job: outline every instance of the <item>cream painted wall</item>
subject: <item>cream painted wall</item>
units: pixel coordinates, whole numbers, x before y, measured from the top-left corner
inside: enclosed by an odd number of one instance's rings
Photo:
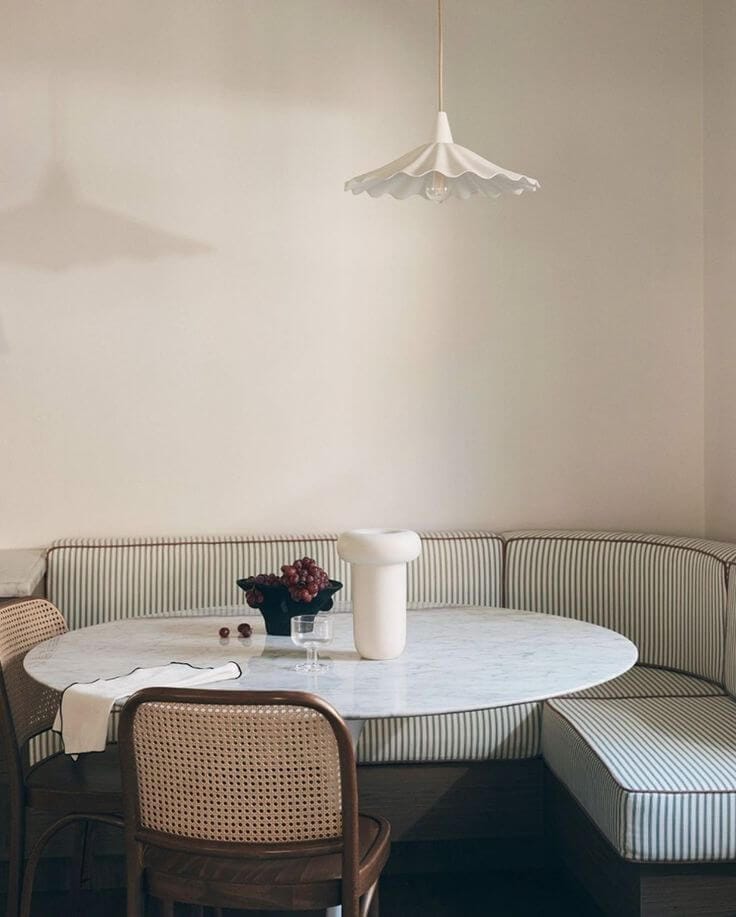
[[[705,213],[706,441],[706,520],[708,533],[713,537],[736,541],[736,179],[733,171],[736,160],[736,2],[732,0],[704,0],[704,191]]]
[[[65,0],[3,0],[0,39],[0,362],[0,546],[31,545],[68,535],[314,530],[381,524],[422,528],[556,526],[699,532],[703,525],[702,143],[701,4],[690,0],[448,0],[446,104],[457,141],[543,182],[543,192],[509,200],[430,203],[352,198],[341,191],[344,179],[382,163],[428,138],[434,119],[434,26],[431,0]]]

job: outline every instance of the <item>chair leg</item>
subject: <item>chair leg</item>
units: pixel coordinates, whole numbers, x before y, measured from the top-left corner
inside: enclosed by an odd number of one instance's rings
[[[76,825],[72,858],[70,884],[70,913],[75,914],[80,913],[81,891],[84,880],[84,875],[89,828],[89,821],[81,821]]]
[[[23,879],[24,854],[25,842],[25,811],[21,808],[19,812],[11,812],[9,845],[8,878],[6,905],[6,917],[18,917]]]
[[[58,832],[69,825],[78,823],[81,818],[91,821],[113,825],[122,828],[123,824],[122,819],[115,816],[95,815],[88,815],[82,816],[74,814],[63,817],[49,827],[38,839],[32,849],[26,865],[23,881],[20,908],[20,917],[30,917],[35,874],[42,854],[49,840]]]
[[[146,900],[143,887],[141,862],[140,861],[140,850],[136,844],[131,848],[126,842],[126,917],[145,917],[150,912],[151,899]]]
[[[86,829],[86,836],[81,875],[81,883],[82,887],[89,886],[93,886],[94,878],[95,836],[95,831],[96,827],[95,822],[85,821]]]
[[[343,898],[342,909],[342,917],[361,917],[363,912],[358,898]]]
[[[361,917],[379,917],[379,889],[377,881],[368,891],[361,901]]]

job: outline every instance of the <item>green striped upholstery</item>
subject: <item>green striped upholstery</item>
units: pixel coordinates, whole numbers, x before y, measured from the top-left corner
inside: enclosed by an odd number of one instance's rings
[[[568,696],[578,698],[618,699],[644,697],[662,697],[717,696],[725,693],[722,687],[717,683],[669,670],[637,665],[624,674],[606,683]]]
[[[300,556],[312,556],[349,590],[348,569],[337,556],[333,535],[266,538],[204,537],[190,538],[69,539],[55,542],[48,553],[47,590],[49,599],[61,609],[71,629],[134,616],[159,614],[176,610],[245,603],[244,593],[236,585],[236,579],[255,573],[277,571],[280,565]]]
[[[332,576],[346,584],[338,598],[350,599],[350,568],[337,557],[334,534],[305,536],[102,539],[72,539],[54,542],[48,556],[48,596],[63,612],[71,629],[136,615],[159,614],[182,609],[242,604],[245,596],[235,584],[236,578],[258,572],[278,571],[280,565],[304,554],[314,557]],[[448,716],[378,720],[367,723],[357,752],[362,762],[478,759],[527,757],[539,754],[540,706],[533,704],[496,711],[479,711]],[[503,541],[497,534],[469,532],[422,534],[422,556],[408,568],[408,600],[414,604],[499,606],[502,600]]]
[[[736,562],[736,546],[695,539],[617,533],[531,531],[506,534],[505,594],[507,607],[559,614],[590,621],[623,633],[637,645],[642,663],[670,668],[722,682],[724,669],[724,642],[727,563]]]
[[[736,859],[736,703],[730,696],[637,698],[605,700],[565,699],[548,702],[543,712],[542,751],[548,766],[565,785],[623,858],[638,862],[704,862]]]
[[[541,704],[533,703],[467,713],[429,717],[398,718],[370,721],[366,723],[358,749],[360,762],[369,763],[476,760],[498,759],[503,760],[530,758],[540,754]],[[719,684],[672,671],[637,665],[627,673],[601,685],[570,696],[597,698],[719,696],[725,693]]]
[[[724,684],[729,693],[736,696],[736,565],[730,565],[728,569],[727,617],[725,641]]]
[[[537,757],[540,751],[541,704],[532,703],[499,708],[446,715],[384,719],[367,721],[358,745],[358,759],[360,763],[372,763],[462,761],[500,759],[504,760]]]
[[[337,557],[334,535],[174,538],[68,539],[55,542],[48,552],[47,597],[61,609],[71,629],[132,616],[158,614],[181,609],[244,604],[244,594],[236,585],[237,578],[260,572],[278,572],[280,565],[303,555],[311,556],[345,587],[338,597],[350,600],[350,567]],[[492,533],[442,532],[422,535],[422,556],[408,568],[408,602],[454,605],[501,605],[503,540]]]
[[[663,669],[640,666],[615,681],[580,695],[597,698],[679,697],[717,695],[721,681],[736,694],[736,572],[726,593],[727,568],[736,562],[736,547],[703,540],[600,532],[524,531],[500,536],[490,533],[456,532],[424,534],[422,557],[409,567],[408,599],[414,604],[497,605],[563,614],[595,622],[625,633],[638,645],[643,662]],[[277,569],[281,563],[306,553],[346,585],[339,598],[350,598],[349,568],[337,558],[334,535],[105,539],[68,539],[53,543],[48,556],[48,597],[61,608],[71,628],[131,616],[243,603],[244,596],[234,583],[239,576]],[[541,705],[528,705],[445,716],[370,721],[366,725],[358,750],[360,761],[372,763],[523,758],[540,754]],[[713,681],[701,681],[684,673],[692,673]]]

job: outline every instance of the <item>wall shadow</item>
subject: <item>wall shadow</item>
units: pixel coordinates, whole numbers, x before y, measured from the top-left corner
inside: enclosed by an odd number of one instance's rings
[[[212,246],[164,230],[88,201],[84,198],[63,166],[57,162],[51,165],[34,198],[26,204],[0,211],[0,261],[48,271],[62,271],[87,265],[96,265],[123,259],[138,260],[154,260],[167,256],[191,256],[212,251]]]

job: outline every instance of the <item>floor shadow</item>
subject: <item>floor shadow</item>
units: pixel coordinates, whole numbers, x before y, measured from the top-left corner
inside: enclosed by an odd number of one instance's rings
[[[604,917],[577,888],[570,887],[561,876],[533,873],[511,873],[486,870],[461,876],[449,874],[414,876],[383,876],[381,883],[381,917]],[[81,896],[79,917],[125,917],[125,893],[119,888],[84,891]],[[33,917],[58,917],[68,913],[69,900],[68,893],[40,890],[34,900]],[[223,909],[223,917],[297,917],[297,913],[288,914],[284,912]],[[176,904],[173,917],[195,917],[196,907]],[[301,911],[301,917],[317,917],[325,912]],[[149,910],[153,913],[159,912],[155,906]]]
[[[212,251],[212,246],[155,227],[85,200],[62,165],[54,162],[41,184],[34,199],[15,208],[0,211],[0,261],[50,271],[63,271],[77,267],[102,264],[118,260],[148,261],[168,256],[191,256]]]

